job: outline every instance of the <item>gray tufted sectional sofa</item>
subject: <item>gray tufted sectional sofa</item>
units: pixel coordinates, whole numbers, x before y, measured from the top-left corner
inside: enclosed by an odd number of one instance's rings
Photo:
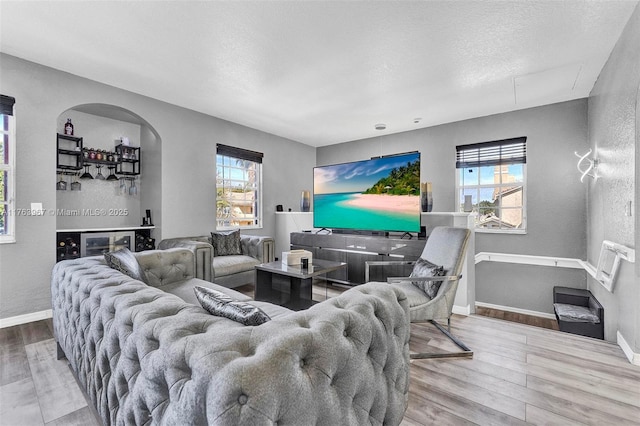
[[[146,272],[148,285],[108,267],[100,256],[59,262],[52,271],[52,299],[54,332],[60,356],[64,355],[105,425],[370,425],[398,425],[407,406],[409,381],[409,325],[407,300],[402,292],[384,284],[367,284],[356,287],[304,311],[296,312],[264,302],[253,302],[270,315],[272,320],[257,327],[245,326],[228,319],[211,315],[201,308],[190,294],[195,285],[209,286],[239,299],[248,298],[236,291],[194,278],[195,260],[192,251],[183,248],[136,253],[137,260]]]

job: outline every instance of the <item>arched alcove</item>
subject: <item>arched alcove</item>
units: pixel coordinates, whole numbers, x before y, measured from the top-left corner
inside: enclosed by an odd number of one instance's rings
[[[139,115],[127,109],[114,105],[92,103],[75,106],[64,111],[57,117],[57,131],[64,134],[64,125],[69,118],[74,126],[74,136],[83,138],[83,148],[103,151],[105,156],[109,153],[116,153],[116,146],[122,144],[123,137],[129,141],[129,147],[141,149],[137,152],[139,156],[139,174],[131,175],[116,172],[133,171],[123,166],[116,168],[114,162],[101,163],[94,161],[86,161],[80,171],[66,170],[64,176],[59,173],[56,180],[67,182],[66,189],[56,188],[56,229],[61,230],[127,228],[140,226],[147,209],[151,211],[153,223],[157,230],[153,232],[159,237],[161,219],[161,137],[152,125]],[[99,174],[106,178],[113,175],[110,179],[97,179]],[[85,173],[89,173],[94,178],[88,178]],[[75,185],[71,188],[73,182],[80,183]]]

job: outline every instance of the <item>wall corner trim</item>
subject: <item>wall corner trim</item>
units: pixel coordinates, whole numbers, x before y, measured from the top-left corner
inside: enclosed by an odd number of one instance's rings
[[[0,329],[9,327],[50,318],[52,318],[52,310],[51,309],[17,316],[0,319]]]
[[[621,331],[617,331],[616,335],[617,339],[617,344],[620,346],[630,363],[634,365],[640,366],[640,353],[635,353],[628,343],[626,341],[620,332]]]
[[[578,259],[530,255],[505,253],[487,252],[480,252],[475,255],[475,264],[485,261],[522,264],[557,267],[580,269],[584,269],[583,261]]]
[[[452,311],[452,313],[460,315],[469,316],[471,313],[471,309],[470,305],[463,306],[455,305],[454,305]]]
[[[531,255],[490,252],[480,252],[475,255],[475,264],[487,261],[490,262],[498,262],[518,264],[578,269],[582,269],[586,272],[606,289],[612,293],[612,284],[607,285],[598,275],[598,268],[589,262],[584,260],[572,258],[552,257]],[[622,250],[621,247],[626,250],[622,259],[631,262],[635,262],[635,250],[619,245],[615,245],[617,250]]]

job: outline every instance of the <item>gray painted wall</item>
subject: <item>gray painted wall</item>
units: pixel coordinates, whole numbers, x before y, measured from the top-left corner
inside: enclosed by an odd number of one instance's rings
[[[434,211],[453,211],[455,204],[455,145],[466,144],[527,135],[527,178],[528,230],[526,235],[515,235],[476,233],[476,252],[495,252],[586,259],[586,187],[579,182],[574,151],[584,152],[588,149],[587,136],[587,99],[573,101],[485,117],[397,134],[323,147],[317,150],[318,165],[365,159],[374,156],[417,150],[421,151],[421,181],[433,181]],[[552,287],[559,284],[583,288],[587,287],[585,271],[489,263],[480,263],[476,270],[476,301],[552,314]]]
[[[588,259],[593,264],[597,264],[602,240],[609,240],[638,249],[638,230],[634,228],[634,221],[640,213],[634,170],[639,141],[637,140],[638,126],[636,109],[640,79],[640,6],[634,12],[601,73],[589,97],[589,142],[600,160],[598,181],[589,181],[588,204]],[[617,331],[636,353],[640,352],[640,274],[633,264],[622,262],[618,278],[611,294],[594,280],[589,278],[588,286],[605,308],[605,336],[607,340],[615,340]],[[633,215],[624,214],[628,201],[633,201]]]
[[[147,154],[149,161],[160,162],[155,178],[159,185],[153,192],[153,200],[141,199],[143,210],[148,203],[155,203],[154,220],[163,226],[154,233],[155,238],[206,234],[215,228],[215,144],[218,142],[264,152],[264,228],[250,233],[258,235],[275,235],[275,204],[289,205],[298,211],[300,191],[312,187],[312,169],[316,162],[315,148],[203,114],[72,75],[0,53],[0,92],[15,97],[18,148],[16,161],[17,183],[16,208],[29,208],[31,202],[42,202],[45,209],[56,209],[56,156],[55,136],[59,114],[75,106],[94,103],[119,106],[138,115],[156,131],[161,142]],[[0,319],[50,309],[50,276],[55,257],[56,216],[47,215],[42,217],[19,217],[16,224],[16,244],[0,244]],[[141,134],[142,144],[150,135]]]

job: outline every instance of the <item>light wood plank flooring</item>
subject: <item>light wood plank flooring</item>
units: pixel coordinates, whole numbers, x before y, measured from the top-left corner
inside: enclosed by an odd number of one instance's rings
[[[640,368],[629,364],[618,346],[601,341],[542,328],[477,315],[457,316],[452,317],[452,332],[475,351],[472,359],[413,360],[411,364],[411,380],[408,408],[402,426],[425,425],[640,425]],[[97,425],[64,360],[55,361],[55,344],[52,336],[50,319],[8,328],[0,329],[0,425]],[[411,351],[454,351],[458,348],[430,324],[412,324]],[[325,293],[330,297],[345,290],[337,287],[314,286],[314,297],[324,301]],[[247,294],[252,294],[252,285],[239,289]]]

